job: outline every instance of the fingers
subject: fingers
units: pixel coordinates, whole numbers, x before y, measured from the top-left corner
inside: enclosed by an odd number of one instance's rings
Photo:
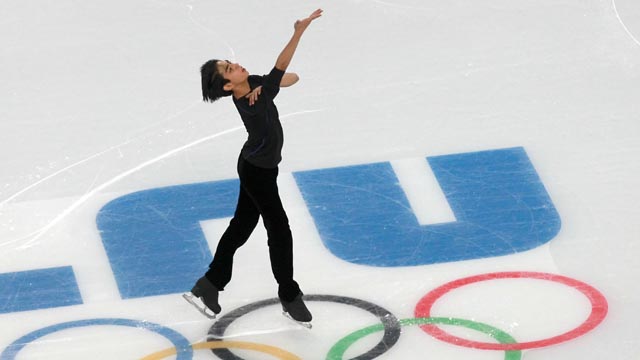
[[[257,87],[256,89],[246,96],[248,97],[250,107],[251,106],[253,106],[257,100],[259,95],[261,94],[261,87]]]
[[[323,10],[321,9],[316,9],[309,17],[299,20],[297,20],[294,24],[294,29],[297,31],[305,31],[312,21],[322,16]]]
[[[312,20],[314,20],[322,16],[323,11],[322,9],[318,9],[316,10],[308,17]]]
[[[303,20],[301,21],[305,21],[310,22],[322,16],[323,11],[322,9],[318,9],[314,11],[310,16]],[[300,21],[302,20],[297,20]]]

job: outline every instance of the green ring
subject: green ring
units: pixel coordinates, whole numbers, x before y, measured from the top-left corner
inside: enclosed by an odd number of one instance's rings
[[[502,344],[511,344],[517,342],[512,336],[501,330],[486,324],[475,322],[468,320],[453,318],[430,317],[428,318],[417,318],[403,319],[399,321],[401,326],[406,326],[432,324],[436,324],[461,326],[487,334]],[[358,340],[370,334],[384,330],[383,324],[377,324],[356,331],[346,336],[337,342],[330,350],[325,360],[342,360],[346,350]],[[521,360],[521,351],[516,350],[505,351],[505,360]]]

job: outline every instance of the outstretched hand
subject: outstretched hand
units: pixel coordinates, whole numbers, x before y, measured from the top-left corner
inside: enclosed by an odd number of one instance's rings
[[[302,35],[311,22],[321,16],[323,11],[322,9],[317,9],[308,17],[303,19],[297,20],[294,25],[294,33],[289,41],[278,57],[276,61],[275,67],[282,71],[286,71],[295,52]]]
[[[312,21],[322,16],[323,10],[321,9],[317,9],[308,17],[303,19],[297,20],[294,25],[295,32],[296,31],[301,31],[301,32],[305,31]]]

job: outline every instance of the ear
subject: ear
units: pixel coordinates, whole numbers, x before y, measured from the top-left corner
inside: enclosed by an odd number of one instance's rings
[[[233,87],[233,85],[230,81],[228,82],[227,83],[223,85],[223,89],[226,91],[232,91]]]

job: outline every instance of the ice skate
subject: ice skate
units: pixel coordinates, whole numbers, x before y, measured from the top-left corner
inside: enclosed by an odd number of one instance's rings
[[[292,302],[288,302],[281,299],[281,302],[284,316],[305,327],[311,330],[312,326],[311,322],[312,318],[312,315],[308,309],[303,301],[302,297],[303,293],[299,293]]]
[[[221,312],[221,308],[218,302],[218,290],[207,278],[203,276],[196,283],[189,293],[186,293],[181,296],[205,316],[210,319],[215,319],[217,314]]]

